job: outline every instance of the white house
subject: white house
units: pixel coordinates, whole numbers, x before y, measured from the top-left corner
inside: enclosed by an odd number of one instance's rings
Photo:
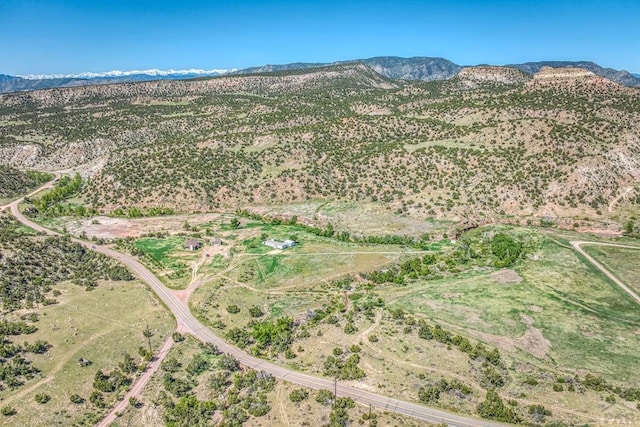
[[[289,240],[280,241],[273,239],[268,239],[263,242],[264,245],[277,249],[286,249],[295,246],[295,241]]]

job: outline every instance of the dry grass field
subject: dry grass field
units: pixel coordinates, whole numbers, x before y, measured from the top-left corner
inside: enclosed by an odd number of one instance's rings
[[[331,406],[327,403],[321,403],[316,400],[318,394],[317,390],[303,389],[289,383],[278,381],[265,393],[264,397],[269,409],[263,416],[247,416],[242,425],[256,427],[307,426],[328,424],[331,417]],[[113,425],[114,427],[135,426],[141,425],[152,427],[165,425],[163,403],[166,399],[167,391],[163,384],[163,377],[167,371],[160,369],[144,389],[140,407],[136,408],[130,406],[120,416]],[[411,418],[375,409],[357,405],[347,411],[349,423],[357,425],[371,413],[378,426],[405,426],[410,427],[424,425]],[[228,390],[222,393],[214,393],[208,385],[209,379],[224,372],[217,364],[218,357],[211,357],[211,366],[203,373],[191,377],[194,384],[192,394],[202,401],[211,400],[223,403],[232,391]],[[194,340],[188,339],[175,345],[166,358],[184,361],[183,365],[174,375],[180,378],[190,378],[189,374],[185,372],[187,364],[197,354],[202,354],[202,350]],[[305,390],[309,395],[303,400],[295,403],[291,400],[290,395],[293,390]],[[216,410],[213,415],[214,422],[222,422],[222,410]],[[362,425],[369,425],[368,420]]]
[[[146,286],[138,282],[106,282],[89,292],[74,284],[61,284],[56,287],[61,293],[57,304],[30,311],[38,314],[40,319],[36,324],[39,331],[24,338],[30,342],[40,339],[48,341],[52,346],[45,354],[32,356],[33,364],[42,371],[38,377],[27,382],[16,391],[6,390],[0,392],[3,406],[10,406],[16,408],[17,414],[0,420],[0,424],[30,426],[75,425],[91,425],[99,419],[104,410],[97,408],[87,401],[93,389],[92,382],[97,369],[109,371],[117,367],[125,352],[137,358],[139,347],[148,345],[141,332],[148,326],[153,331],[152,346],[157,349],[175,326],[173,320]],[[38,393],[50,395],[50,400],[44,404],[36,403],[35,397]],[[81,396],[87,402],[79,404],[72,403],[69,398],[74,394]],[[91,361],[91,365],[83,368],[78,362],[81,357]],[[115,397],[107,395],[107,406],[113,404]]]

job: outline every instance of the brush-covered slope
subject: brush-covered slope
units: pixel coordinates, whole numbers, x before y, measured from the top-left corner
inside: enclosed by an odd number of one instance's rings
[[[425,83],[390,81],[361,63],[257,75],[235,76],[187,81],[170,81],[72,88],[0,96],[0,156],[2,163],[54,168],[84,165],[92,180],[85,191],[87,202],[106,212],[121,206],[167,206],[182,211],[207,210],[304,201],[313,198],[379,202],[416,215],[450,218],[476,213],[492,216],[504,214],[527,215],[593,216],[603,213],[623,188],[640,183],[640,92],[581,71],[545,71],[533,77],[511,68],[474,67],[447,81]]]
[[[4,165],[0,165],[0,199],[18,197],[36,188],[46,182],[54,176],[50,174],[31,171],[22,171],[12,167]]]

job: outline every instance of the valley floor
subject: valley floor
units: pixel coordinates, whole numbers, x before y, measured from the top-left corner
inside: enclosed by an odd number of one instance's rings
[[[125,263],[149,282],[174,313],[183,313],[185,305],[205,325],[236,346],[265,360],[263,366],[285,367],[329,380],[337,376],[340,389],[377,393],[462,414],[537,424],[554,421],[558,425],[624,425],[639,419],[640,373],[635,362],[638,345],[638,287],[633,274],[638,247],[632,239],[619,245],[573,232],[510,226],[488,226],[471,231],[457,241],[423,242],[419,248],[406,244],[348,242],[296,224],[273,223],[221,214],[207,214],[194,221],[183,217],[162,219],[172,226],[120,241],[113,248],[134,254],[162,283],[110,248],[86,244]],[[139,330],[152,327],[156,347],[172,330],[155,298],[141,285],[100,284],[96,290],[86,294],[74,285],[59,285],[62,304],[36,310],[41,315],[40,328],[54,348],[33,362],[42,368],[42,377],[29,382],[16,391],[4,391],[4,402],[17,410],[12,419],[28,425],[40,425],[23,406],[32,403],[34,395],[45,393],[53,397],[41,407],[55,420],[95,420],[85,414],[96,411],[93,403],[69,404],[70,393],[88,397],[97,384],[77,377],[96,368],[80,368],[76,359],[81,353],[108,371],[117,367],[103,347],[130,354],[145,341]],[[328,405],[321,393],[305,391],[284,381],[253,391],[242,384],[250,371],[238,371],[212,349],[178,334],[179,339],[144,389],[119,412],[116,425],[158,425],[181,414],[174,409],[185,405],[215,420],[241,419],[249,425],[292,425],[328,422],[342,410]],[[509,235],[522,246],[522,256],[506,268],[499,268],[492,242],[497,235]],[[239,352],[201,330],[188,315],[179,314],[178,331],[215,343],[223,352]],[[130,341],[95,345],[110,336],[110,324],[125,326],[131,317]],[[372,411],[380,425],[410,425],[415,422],[384,411]],[[490,394],[495,389],[502,400],[500,414],[487,415],[482,409]],[[267,238],[292,239],[299,244],[287,250],[275,250],[262,244]],[[96,226],[87,238],[104,238],[109,221],[101,216],[88,222]],[[91,313],[107,331],[91,330],[89,316],[74,328],[75,315]],[[348,419],[367,421],[367,408],[346,409]],[[118,229],[130,229],[148,221],[118,219]],[[184,250],[184,241],[195,237],[204,246],[196,251]],[[129,292],[146,292],[157,313],[139,304],[144,298]],[[65,317],[76,332],[73,339],[58,325]],[[105,393],[109,407],[120,396]],[[49,330],[65,332],[58,340]],[[109,299],[124,292],[120,303]]]

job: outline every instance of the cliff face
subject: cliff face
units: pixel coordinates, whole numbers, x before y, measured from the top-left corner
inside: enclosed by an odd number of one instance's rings
[[[581,68],[561,68],[543,67],[540,71],[534,74],[533,78],[536,80],[564,80],[579,79],[589,77],[593,77],[596,75],[594,73],[585,69]]]
[[[640,76],[635,75],[623,70],[617,70],[610,68],[606,68],[592,62],[586,61],[543,61],[539,62],[531,62],[520,64],[507,65],[516,68],[528,74],[533,75],[545,68],[550,67],[556,69],[573,69],[577,68],[589,71],[597,76],[602,77],[619,84],[630,87],[640,87]]]
[[[463,67],[456,77],[462,80],[481,82],[489,82],[505,84],[519,84],[530,80],[530,76],[516,69],[506,67],[492,66]]]
[[[591,71],[581,68],[560,68],[544,67],[539,71],[533,75],[533,79],[526,85],[531,88],[538,87],[556,88],[554,90],[568,90],[575,94],[583,92],[588,94],[594,91],[599,91],[602,95],[625,92],[627,88],[617,83],[598,75]]]

